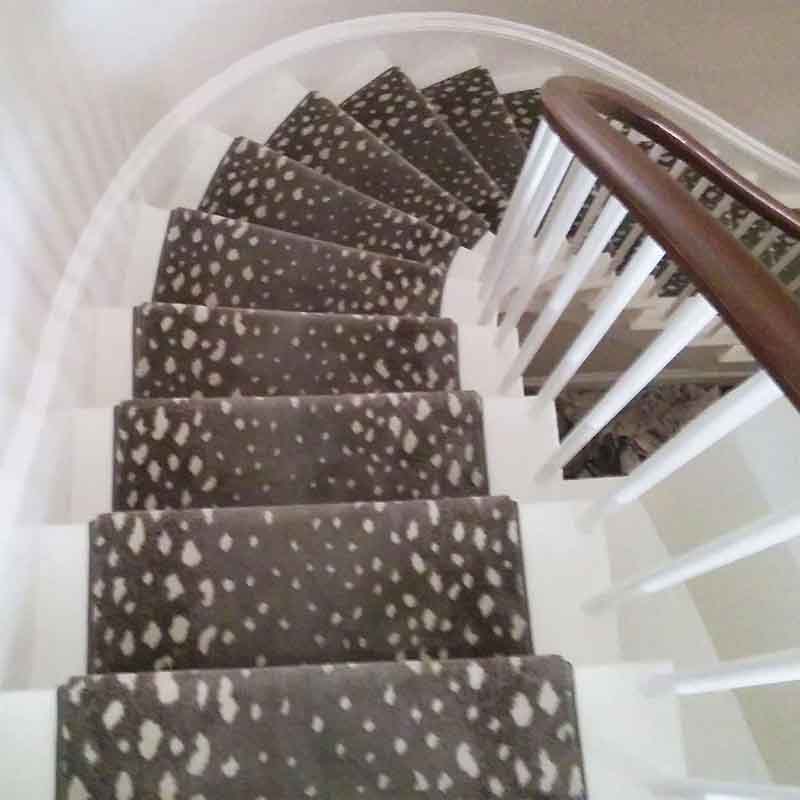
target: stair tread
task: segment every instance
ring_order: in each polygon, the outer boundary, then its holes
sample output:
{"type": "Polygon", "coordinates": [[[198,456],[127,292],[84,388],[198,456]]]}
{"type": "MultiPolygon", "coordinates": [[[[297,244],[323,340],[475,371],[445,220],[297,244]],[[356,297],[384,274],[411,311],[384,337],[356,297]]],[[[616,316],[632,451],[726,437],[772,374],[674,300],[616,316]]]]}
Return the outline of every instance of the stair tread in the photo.
{"type": "Polygon", "coordinates": [[[235,309],[171,304],[142,304],[133,313],[134,397],[165,397],[251,395],[317,395],[364,392],[453,390],[459,387],[458,350],[458,328],[451,320],[387,316],[363,316],[235,309]]]}
{"type": "Polygon", "coordinates": [[[512,118],[487,69],[483,67],[476,67],[445,79],[424,89],[423,94],[507,195],[512,194],[526,156],[525,145],[513,122],[512,118]]]}
{"type": "Polygon", "coordinates": [[[446,275],[443,269],[403,259],[324,241],[196,210],[176,209],[171,212],[165,234],[153,296],[155,301],[256,308],[269,308],[292,311],[352,313],[399,313],[418,316],[439,315],[446,275]],[[235,259],[230,259],[230,248],[235,248],[235,259]]]}
{"type": "Polygon", "coordinates": [[[449,266],[460,246],[459,240],[450,233],[365,195],[308,167],[264,145],[240,137],[234,140],[220,162],[199,205],[200,210],[270,226],[346,246],[358,247],[390,255],[408,258],[433,266],[449,266]]]}
{"type": "Polygon", "coordinates": [[[441,500],[107,514],[96,519],[91,531],[89,665],[92,672],[135,672],[159,669],[243,667],[336,661],[375,661],[431,654],[440,657],[473,657],[532,653],[520,549],[516,504],[506,497],[441,500]]]}
{"type": "Polygon", "coordinates": [[[74,679],[59,691],[59,798],[107,796],[112,782],[118,796],[184,796],[343,797],[387,791],[393,798],[410,798],[439,791],[467,800],[496,796],[531,797],[584,797],[584,786],[572,668],[558,657],[523,657],[437,662],[378,663],[225,671],[164,672],[130,676],[96,676],[74,679]],[[102,766],[99,770],[87,755],[86,742],[102,766]]]}
{"type": "Polygon", "coordinates": [[[467,247],[475,246],[489,229],[486,220],[436,183],[434,178],[423,173],[331,101],[315,92],[311,92],[274,131],[267,141],[269,146],[304,164],[367,195],[415,216],[453,234],[467,247]]]}
{"type": "Polygon", "coordinates": [[[512,117],[514,123],[527,148],[532,144],[542,111],[541,96],[541,90],[537,88],[531,88],[507,93],[503,95],[503,99],[512,117]]]}
{"type": "Polygon", "coordinates": [[[380,139],[444,188],[486,218],[495,230],[498,226],[508,201],[500,188],[444,120],[434,112],[421,92],[400,68],[392,67],[378,76],[341,103],[341,107],[380,139]]]}
{"type": "Polygon", "coordinates": [[[115,408],[113,509],[122,510],[203,506],[286,505],[321,502],[345,502],[467,496],[487,493],[486,462],[480,397],[474,392],[425,393],[262,398],[137,400],[123,402],[115,408]]]}

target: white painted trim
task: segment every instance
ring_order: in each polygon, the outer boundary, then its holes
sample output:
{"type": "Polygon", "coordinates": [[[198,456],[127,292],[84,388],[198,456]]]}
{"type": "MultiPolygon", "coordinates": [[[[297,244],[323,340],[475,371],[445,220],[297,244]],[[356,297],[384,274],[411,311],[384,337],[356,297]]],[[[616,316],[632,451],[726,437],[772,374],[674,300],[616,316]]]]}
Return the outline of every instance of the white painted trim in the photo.
{"type": "Polygon", "coordinates": [[[479,256],[485,260],[492,249],[495,239],[495,234],[488,230],[475,245],[471,248],[471,252],[476,255],[479,256]]]}
{"type": "Polygon", "coordinates": [[[286,72],[275,72],[248,83],[241,89],[248,99],[242,100],[237,92],[229,102],[223,102],[209,114],[209,123],[232,136],[244,136],[258,142],[266,141],[309,93],[310,89],[286,72]]]}
{"type": "MultiPolygon", "coordinates": [[[[495,341],[495,326],[459,325],[458,338],[458,347],[461,388],[469,390],[475,390],[487,397],[499,395],[498,387],[505,371],[516,355],[518,348],[518,341],[516,335],[499,345],[495,341]]],[[[505,397],[524,397],[523,380],[519,380],[502,393],[505,397]]]]}
{"type": "Polygon", "coordinates": [[[482,306],[479,293],[480,285],[477,281],[473,281],[454,278],[452,274],[448,274],[445,281],[440,312],[441,317],[449,318],[459,323],[474,325],[478,325],[482,306]]]}
{"type": "Polygon", "coordinates": [[[439,52],[427,58],[423,57],[413,63],[404,63],[403,69],[416,86],[422,89],[439,82],[447,78],[478,66],[480,66],[480,56],[474,48],[465,44],[460,43],[457,45],[449,46],[446,52],[439,52]]]}
{"type": "Polygon", "coordinates": [[[529,610],[535,651],[541,653],[558,653],[575,665],[605,664],[622,660],[617,619],[615,615],[592,616],[585,613],[582,606],[586,600],[607,586],[611,576],[607,546],[602,537],[586,538],[578,523],[588,501],[565,501],[522,503],[519,507],[520,532],[529,610]]]}
{"type": "MultiPolygon", "coordinates": [[[[648,100],[690,119],[696,127],[702,127],[791,180],[800,180],[800,165],[728,123],[706,109],[638,71],[609,56],[573,40],[534,27],[490,17],[444,12],[417,12],[366,17],[320,26],[281,40],[244,57],[191,93],[149,130],[117,172],[95,208],[67,264],[51,304],[51,312],[43,328],[40,348],[22,406],[27,413],[21,415],[4,455],[1,472],[23,482],[30,470],[59,381],[59,364],[69,341],[68,330],[106,239],[147,173],[175,136],[213,104],[254,75],[340,42],[371,42],[381,36],[422,31],[481,36],[505,40],[547,53],[558,54],[648,100]]],[[[18,515],[23,498],[20,493],[7,509],[12,520],[18,515]]]]}
{"type": "Polygon", "coordinates": [[[658,781],[652,785],[653,790],[658,797],[681,798],[700,800],[800,800],[800,786],[794,786],[770,784],[756,784],[707,780],[693,778],[658,781]]]}
{"type": "Polygon", "coordinates": [[[547,79],[563,74],[564,69],[548,65],[535,69],[528,69],[512,72],[493,71],[493,79],[498,90],[503,95],[514,92],[540,87],[547,79]]]}
{"type": "Polygon", "coordinates": [[[31,633],[31,667],[27,685],[35,689],[51,688],[61,684],[71,677],[91,671],[87,666],[89,567],[89,537],[87,525],[42,526],[38,531],[37,566],[34,603],[34,624],[31,633]]]}
{"type": "Polygon", "coordinates": [[[137,210],[137,217],[130,247],[130,257],[125,272],[122,302],[136,304],[151,298],[157,275],[160,256],[166,234],[170,211],[145,204],[140,204],[137,210]]]}
{"type": "Polygon", "coordinates": [[[485,258],[473,250],[462,247],[460,247],[456,253],[448,269],[448,275],[456,279],[472,281],[476,282],[480,280],[480,276],[485,264],[485,258]]]}
{"type": "Polygon", "coordinates": [[[55,690],[43,691],[25,691],[5,692],[0,694],[0,730],[8,732],[0,749],[0,773],[3,777],[3,795],[11,800],[44,800],[55,797],[56,792],[57,699],[55,690]]]}
{"type": "Polygon", "coordinates": [[[72,466],[69,523],[85,523],[100,514],[111,511],[113,479],[113,409],[109,407],[77,409],[72,416],[72,466]]]}
{"type": "Polygon", "coordinates": [[[169,203],[169,207],[184,207],[196,209],[199,205],[218,166],[234,140],[232,137],[209,126],[203,126],[196,138],[195,150],[189,164],[180,176],[169,203]]]}
{"type": "Polygon", "coordinates": [[[357,62],[350,69],[332,77],[326,88],[326,96],[334,102],[340,104],[379,75],[393,66],[392,61],[386,53],[377,47],[368,45],[359,51],[357,62]]]}
{"type": "Polygon", "coordinates": [[[576,701],[587,785],[587,795],[594,800],[651,800],[654,796],[649,789],[652,784],[666,776],[681,780],[687,773],[679,706],[674,696],[649,697],[640,689],[644,676],[657,672],[669,674],[671,667],[668,663],[617,663],[606,666],[578,667],[575,671],[576,701]]]}

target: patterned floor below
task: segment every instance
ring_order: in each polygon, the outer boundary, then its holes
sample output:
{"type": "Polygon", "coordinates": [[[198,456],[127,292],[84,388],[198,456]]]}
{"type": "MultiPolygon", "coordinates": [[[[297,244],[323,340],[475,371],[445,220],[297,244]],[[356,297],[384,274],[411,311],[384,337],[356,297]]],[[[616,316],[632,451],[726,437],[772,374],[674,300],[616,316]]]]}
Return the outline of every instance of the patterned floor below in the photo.
{"type": "MultiPolygon", "coordinates": [[[[567,479],[621,476],[631,472],[684,426],[734,386],[728,385],[670,384],[650,388],[641,393],[624,411],[595,437],[566,467],[564,473],[567,479]]],[[[575,390],[564,391],[556,403],[560,436],[562,440],[584,415],[600,399],[605,390],[575,390]]]]}

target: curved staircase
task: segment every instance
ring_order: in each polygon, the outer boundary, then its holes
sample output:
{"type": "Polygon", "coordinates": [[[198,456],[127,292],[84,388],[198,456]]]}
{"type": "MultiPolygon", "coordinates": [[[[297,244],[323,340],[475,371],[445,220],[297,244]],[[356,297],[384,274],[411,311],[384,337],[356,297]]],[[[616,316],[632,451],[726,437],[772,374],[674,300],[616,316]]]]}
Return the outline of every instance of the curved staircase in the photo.
{"type": "MultiPolygon", "coordinates": [[[[0,759],[21,764],[17,791],[61,800],[236,797],[258,799],[360,797],[650,798],[653,780],[686,776],[678,703],[673,695],[648,696],[646,678],[672,672],[668,664],[623,663],[616,618],[587,618],[583,604],[610,585],[607,545],[583,531],[604,485],[566,491],[559,472],[531,480],[559,447],[553,404],[523,395],[516,322],[550,298],[563,264],[552,267],[535,302],[523,302],[525,275],[515,271],[487,318],[486,264],[537,132],[542,100],[537,83],[497,88],[490,71],[458,45],[421,63],[396,63],[373,47],[320,92],[281,69],[214,111],[214,126],[190,124],[184,153],[171,152],[153,173],[120,238],[130,258],[118,304],[92,309],[85,323],[91,374],[85,403],[68,424],[73,457],[68,508],[39,537],[30,690],[0,699],[0,725],[18,732],[0,759]]],[[[635,256],[646,233],[628,220],[602,250],[580,298],[588,309],[635,256]]],[[[644,311],[631,325],[661,331],[666,319],[649,301],[670,303],[686,289],[672,261],[658,257],[634,305],[644,311]]],[[[577,252],[610,195],[588,187],[561,242],[563,260],[577,252]]],[[[791,283],[800,253],[784,237],[759,229],[775,271],[791,283]]],[[[647,525],[637,505],[616,527],[647,525]]],[[[742,347],[727,328],[712,346],[742,347]]],[[[684,175],[697,197],[708,188],[684,175]]]]}

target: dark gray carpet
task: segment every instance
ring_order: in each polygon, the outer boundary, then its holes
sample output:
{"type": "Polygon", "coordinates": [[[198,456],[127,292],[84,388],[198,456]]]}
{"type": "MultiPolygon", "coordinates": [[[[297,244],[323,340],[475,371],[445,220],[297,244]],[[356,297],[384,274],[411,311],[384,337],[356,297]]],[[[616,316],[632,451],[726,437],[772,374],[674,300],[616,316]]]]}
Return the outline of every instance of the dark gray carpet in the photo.
{"type": "Polygon", "coordinates": [[[474,392],[433,393],[303,397],[125,401],[115,408],[113,509],[120,510],[255,505],[281,505],[469,496],[488,493],[480,397],[474,392]]]}
{"type": "Polygon", "coordinates": [[[401,314],[408,316],[437,316],[440,310],[446,270],[412,261],[321,241],[250,223],[188,209],[176,209],[171,212],[162,249],[153,300],[165,302],[312,312],[401,314]]]}
{"type": "Polygon", "coordinates": [[[391,206],[398,208],[454,235],[467,247],[473,247],[489,229],[486,221],[462,202],[435,183],[394,150],[386,146],[362,125],[329,100],[311,92],[277,128],[268,141],[269,146],[308,166],[391,206]]]}
{"type": "Polygon", "coordinates": [[[359,504],[124,513],[100,516],[91,532],[89,669],[93,672],[134,672],[158,669],[215,668],[394,659],[404,657],[470,657],[532,653],[516,507],[508,498],[484,498],[359,504]]]}
{"type": "Polygon", "coordinates": [[[237,218],[326,241],[422,262],[432,266],[448,267],[460,245],[459,240],[451,234],[344,185],[268,147],[244,138],[237,138],[221,161],[199,206],[200,210],[233,218],[237,218]]]}
{"type": "Polygon", "coordinates": [[[555,656],[466,661],[387,663],[91,677],[74,679],[59,691],[59,800],[82,798],[268,798],[274,800],[305,798],[335,799],[388,797],[405,800],[435,796],[477,800],[492,798],[583,798],[585,794],[571,667],[555,656]]]}
{"type": "Polygon", "coordinates": [[[393,66],[363,87],[342,103],[342,108],[361,123],[387,145],[400,154],[444,188],[486,218],[494,229],[498,227],[507,204],[507,199],[500,188],[442,118],[433,111],[425,97],[399,68],[393,66]]]}
{"type": "Polygon", "coordinates": [[[337,314],[314,314],[162,304],[145,304],[134,310],[134,397],[145,397],[314,395],[369,392],[458,390],[459,386],[457,326],[451,320],[376,316],[367,317],[337,314]]]}
{"type": "Polygon", "coordinates": [[[526,146],[515,126],[512,118],[487,69],[479,66],[446,79],[424,89],[423,93],[436,111],[440,114],[470,151],[508,196],[512,194],[526,155],[526,146]]]}

